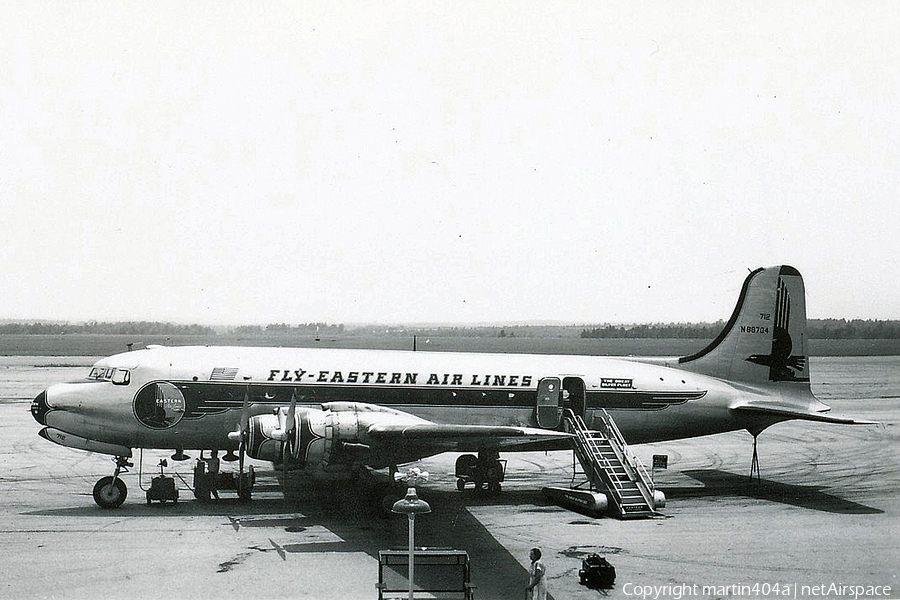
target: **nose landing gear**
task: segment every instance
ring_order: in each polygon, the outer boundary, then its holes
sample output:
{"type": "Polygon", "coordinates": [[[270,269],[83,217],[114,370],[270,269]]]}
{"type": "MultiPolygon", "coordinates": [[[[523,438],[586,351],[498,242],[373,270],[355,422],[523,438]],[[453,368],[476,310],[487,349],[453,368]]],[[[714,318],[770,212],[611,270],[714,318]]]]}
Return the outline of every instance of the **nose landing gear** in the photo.
{"type": "Polygon", "coordinates": [[[128,468],[133,466],[133,463],[129,461],[127,457],[119,456],[114,458],[116,467],[113,475],[101,478],[95,485],[93,491],[93,497],[98,506],[105,509],[118,508],[125,500],[127,496],[127,488],[125,484],[119,477],[120,474],[128,471],[128,468]]]}

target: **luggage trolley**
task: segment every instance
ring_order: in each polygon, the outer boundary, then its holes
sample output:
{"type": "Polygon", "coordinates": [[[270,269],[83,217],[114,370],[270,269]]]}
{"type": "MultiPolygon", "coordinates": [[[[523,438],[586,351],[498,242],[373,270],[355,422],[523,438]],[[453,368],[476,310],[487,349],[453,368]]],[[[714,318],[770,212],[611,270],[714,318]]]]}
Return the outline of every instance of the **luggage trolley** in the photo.
{"type": "Polygon", "coordinates": [[[165,476],[163,470],[167,465],[166,459],[160,459],[159,464],[160,474],[152,479],[150,488],[146,492],[146,501],[149,506],[154,500],[163,503],[170,501],[177,504],[179,493],[173,477],[165,476]]]}

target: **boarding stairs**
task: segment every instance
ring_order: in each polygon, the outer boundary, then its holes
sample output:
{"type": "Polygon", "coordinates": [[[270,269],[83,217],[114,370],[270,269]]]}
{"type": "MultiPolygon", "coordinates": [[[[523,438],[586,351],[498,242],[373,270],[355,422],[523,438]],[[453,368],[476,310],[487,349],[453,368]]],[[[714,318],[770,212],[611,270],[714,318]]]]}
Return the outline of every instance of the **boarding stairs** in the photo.
{"type": "MultiPolygon", "coordinates": [[[[586,481],[574,487],[589,485],[592,490],[605,491],[610,505],[620,519],[651,517],[658,514],[655,509],[655,491],[652,479],[639,459],[631,452],[614,421],[604,409],[595,415],[594,426],[599,418],[600,429],[592,430],[588,429],[582,417],[567,409],[565,413],[565,425],[568,432],[574,434],[574,454],[581,466],[586,481]]],[[[573,476],[573,483],[578,474],[576,470],[573,476]]]]}

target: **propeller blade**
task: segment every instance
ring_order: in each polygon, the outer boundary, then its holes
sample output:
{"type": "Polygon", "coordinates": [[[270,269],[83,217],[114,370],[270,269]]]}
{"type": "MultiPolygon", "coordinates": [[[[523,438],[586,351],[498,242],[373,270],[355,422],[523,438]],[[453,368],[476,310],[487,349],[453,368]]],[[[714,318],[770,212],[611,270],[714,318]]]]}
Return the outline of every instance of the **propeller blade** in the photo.
{"type": "Polygon", "coordinates": [[[286,431],[293,432],[295,427],[296,397],[296,389],[293,389],[290,404],[287,413],[287,426],[286,431]]]}
{"type": "Polygon", "coordinates": [[[240,416],[238,421],[236,430],[227,434],[228,440],[244,443],[249,435],[249,406],[250,402],[249,383],[246,388],[240,416]]]}
{"type": "Polygon", "coordinates": [[[293,389],[290,404],[287,412],[285,429],[286,437],[285,441],[289,450],[289,454],[293,455],[294,437],[296,426],[296,404],[297,400],[296,393],[296,389],[293,389]]]}
{"type": "Polygon", "coordinates": [[[290,457],[288,443],[289,442],[285,441],[282,447],[283,448],[282,455],[282,493],[286,494],[287,475],[288,467],[288,461],[290,457]]]}
{"type": "Polygon", "coordinates": [[[245,443],[242,439],[239,446],[239,476],[237,486],[239,492],[243,484],[244,463],[245,455],[245,443]]]}
{"type": "Polygon", "coordinates": [[[285,420],[282,429],[285,435],[282,445],[282,462],[283,472],[282,483],[283,493],[286,490],[288,463],[293,457],[294,437],[296,426],[296,388],[293,389],[289,407],[285,414],[285,420]]]}
{"type": "Polygon", "coordinates": [[[249,421],[250,390],[249,383],[245,390],[244,398],[240,420],[240,430],[244,439],[248,435],[249,421]]]}

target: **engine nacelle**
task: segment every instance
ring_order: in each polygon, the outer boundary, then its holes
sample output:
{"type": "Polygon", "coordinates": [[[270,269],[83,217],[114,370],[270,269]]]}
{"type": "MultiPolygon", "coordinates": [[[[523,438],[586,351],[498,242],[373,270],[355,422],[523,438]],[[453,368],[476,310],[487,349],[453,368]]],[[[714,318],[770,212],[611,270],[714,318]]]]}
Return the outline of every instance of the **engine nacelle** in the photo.
{"type": "Polygon", "coordinates": [[[358,414],[353,411],[337,412],[306,408],[296,408],[294,415],[294,427],[289,440],[285,440],[286,421],[289,415],[287,408],[280,408],[275,414],[254,416],[250,419],[247,453],[251,458],[281,463],[286,457],[290,464],[311,471],[324,471],[335,462],[335,454],[344,443],[360,443],[361,430],[358,414]],[[283,458],[283,449],[286,442],[289,454],[283,458]]]}

